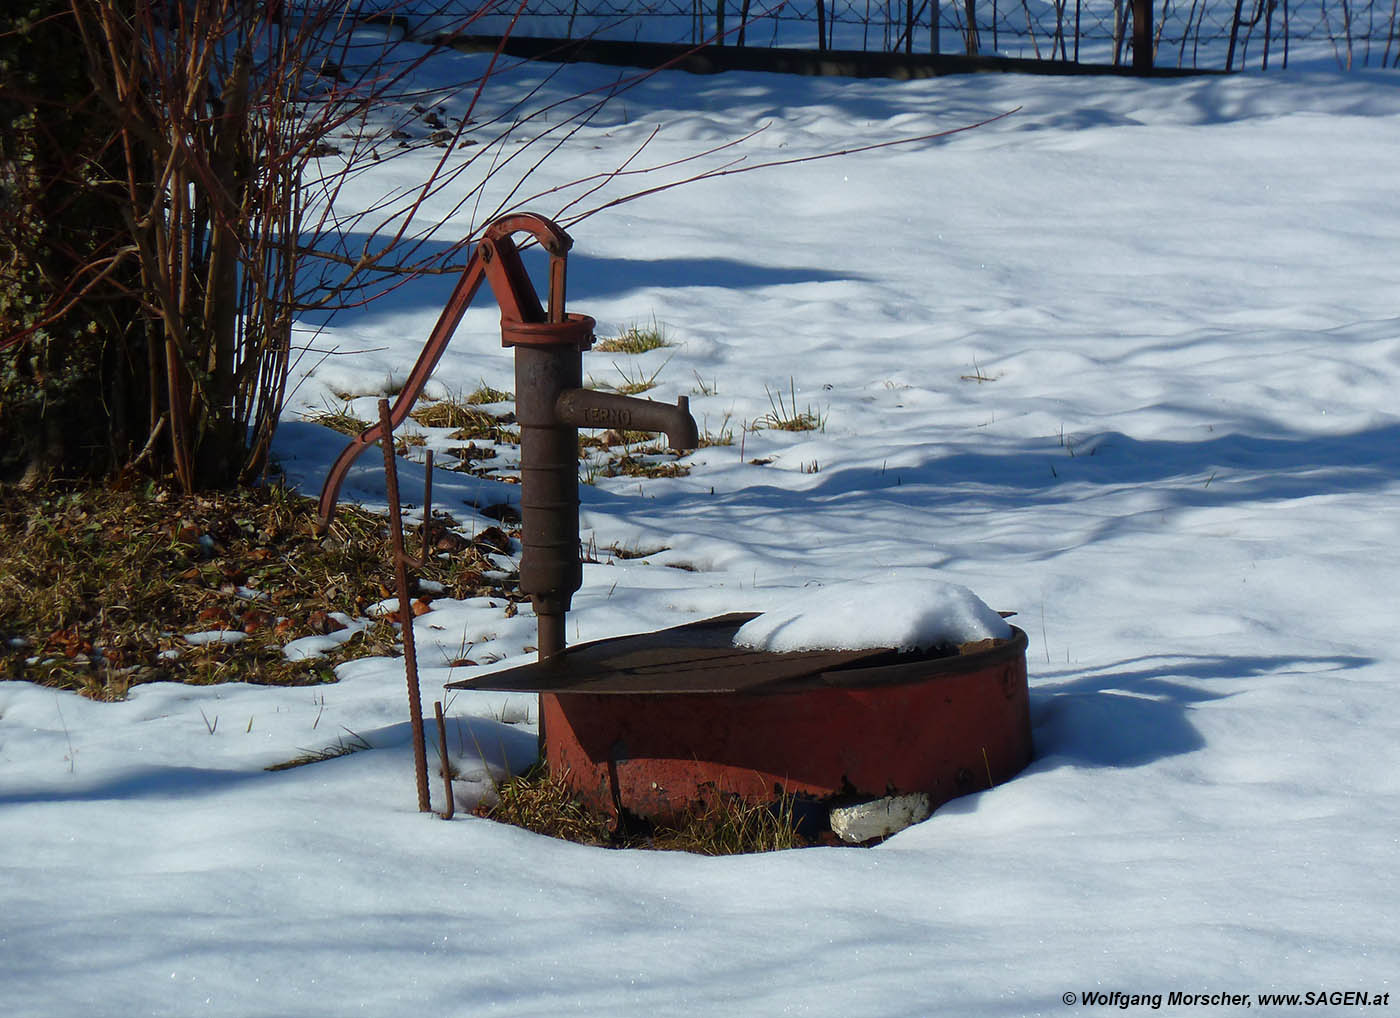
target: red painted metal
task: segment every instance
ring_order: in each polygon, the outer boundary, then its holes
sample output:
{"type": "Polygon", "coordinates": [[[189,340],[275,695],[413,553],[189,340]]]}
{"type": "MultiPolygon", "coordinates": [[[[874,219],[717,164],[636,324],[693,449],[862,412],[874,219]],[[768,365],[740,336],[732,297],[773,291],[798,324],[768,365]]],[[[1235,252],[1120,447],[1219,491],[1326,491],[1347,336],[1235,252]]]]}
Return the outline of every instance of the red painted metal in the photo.
{"type": "Polygon", "coordinates": [[[584,350],[591,347],[596,321],[590,316],[568,313],[562,321],[534,322],[509,320],[503,317],[501,325],[503,346],[562,346],[584,350]]]}
{"type": "Polygon", "coordinates": [[[1012,639],[962,654],[912,655],[890,651],[771,654],[732,647],[732,634],[750,615],[731,615],[666,631],[591,643],[565,651],[554,660],[451,684],[456,687],[539,691],[548,766],[596,810],[668,821],[717,793],[763,802],[785,794],[831,806],[895,795],[926,793],[933,806],[1009,779],[1028,763],[1032,753],[1023,631],[1014,628],[1012,639]]]}
{"type": "Polygon", "coordinates": [[[753,801],[775,800],[782,793],[830,802],[865,800],[899,794],[928,793],[931,807],[1009,779],[1031,760],[1031,743],[1023,641],[1020,655],[988,652],[990,663],[951,659],[972,669],[951,672],[930,661],[930,675],[922,681],[866,688],[822,688],[766,694],[541,694],[548,764],[595,809],[617,813],[619,806],[639,816],[665,820],[719,792],[753,801]]]}
{"type": "MultiPolygon", "coordinates": [[[[509,346],[508,335],[528,335],[533,343],[562,343],[581,350],[591,345],[593,318],[567,314],[564,307],[565,264],[573,240],[555,223],[535,213],[521,213],[497,219],[485,231],[389,413],[389,430],[396,429],[405,419],[422,392],[465,313],[484,282],[488,284],[502,312],[503,344],[509,346]],[[531,235],[549,253],[549,309],[542,307],[512,237],[519,232],[531,235]]],[[[385,427],[377,422],[353,439],[343,450],[328,473],[319,502],[319,531],[325,532],[333,518],[340,488],[351,465],[366,448],[379,441],[385,427]]]]}
{"type": "Polygon", "coordinates": [[[487,228],[387,418],[365,430],[347,445],[329,471],[319,502],[319,529],[324,532],[333,518],[340,488],[350,467],[364,449],[401,424],[422,391],[467,308],[485,281],[501,309],[502,346],[516,348],[516,416],[521,429],[520,454],[522,527],[521,591],[531,596],[539,621],[538,655],[543,660],[565,649],[563,618],[582,579],[578,524],[577,429],[581,427],[622,427],[666,433],[673,448],[690,449],[699,445],[698,431],[684,396],[674,406],[582,388],[582,353],[592,345],[594,318],[565,311],[566,263],[572,240],[557,224],[531,212],[502,217],[487,228]],[[549,253],[549,307],[542,307],[513,237],[526,232],[549,253]]]}
{"type": "MultiPolygon", "coordinates": [[[[731,615],[669,630],[566,649],[564,618],[582,578],[578,526],[577,428],[614,427],[665,432],[674,448],[694,448],[699,438],[684,396],[673,406],[582,389],[582,354],[592,343],[593,319],[563,309],[569,236],[543,217],[524,214],[502,218],[487,229],[392,410],[382,401],[381,422],[354,439],[334,464],[320,498],[322,529],[329,524],[341,483],[351,463],[368,444],[385,437],[386,472],[394,482],[390,435],[416,401],[466,308],[484,281],[489,281],[502,313],[502,344],[515,349],[517,418],[521,428],[522,591],[531,597],[539,622],[539,663],[452,684],[448,688],[529,690],[539,694],[542,751],[550,767],[596,809],[666,821],[719,793],[761,802],[785,795],[829,806],[899,795],[927,793],[933,806],[1010,778],[1031,760],[1024,632],[991,646],[938,649],[922,655],[883,650],[772,654],[733,647],[733,634],[752,615],[731,615]],[[550,252],[549,309],[542,308],[512,238],[527,231],[550,252]]],[[[426,807],[426,765],[416,729],[421,809],[426,807]]],[[[394,549],[402,606],[407,604],[402,543],[394,549]]],[[[411,624],[405,623],[405,645],[412,677],[411,624]]],[[[399,528],[396,492],[390,491],[392,527],[399,528]]]]}

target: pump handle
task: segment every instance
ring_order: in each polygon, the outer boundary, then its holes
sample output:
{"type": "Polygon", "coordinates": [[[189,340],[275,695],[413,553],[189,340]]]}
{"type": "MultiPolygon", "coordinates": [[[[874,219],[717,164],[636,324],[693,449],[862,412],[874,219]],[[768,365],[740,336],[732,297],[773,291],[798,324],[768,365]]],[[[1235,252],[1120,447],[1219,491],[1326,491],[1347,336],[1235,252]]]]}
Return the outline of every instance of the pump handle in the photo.
{"type": "MultiPolygon", "coordinates": [[[[488,282],[502,313],[502,345],[514,345],[522,334],[539,334],[547,323],[557,324],[561,339],[585,349],[591,344],[592,320],[582,316],[569,316],[565,309],[566,265],[572,239],[560,226],[540,214],[524,212],[503,216],[487,226],[389,413],[390,431],[401,424],[417,401],[457,327],[483,282],[488,282]],[[549,292],[547,313],[521,261],[514,235],[526,232],[549,253],[549,292]]],[[[330,469],[319,500],[317,532],[324,533],[333,519],[340,489],[351,465],[365,449],[379,441],[384,428],[377,422],[350,441],[330,469]]]]}

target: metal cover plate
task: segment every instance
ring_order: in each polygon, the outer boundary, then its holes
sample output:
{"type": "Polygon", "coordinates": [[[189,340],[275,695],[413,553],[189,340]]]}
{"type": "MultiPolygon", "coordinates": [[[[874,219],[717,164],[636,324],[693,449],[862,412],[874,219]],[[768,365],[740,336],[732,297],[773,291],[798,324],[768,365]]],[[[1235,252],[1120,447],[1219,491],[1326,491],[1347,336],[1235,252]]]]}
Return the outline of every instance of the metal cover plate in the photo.
{"type": "Polygon", "coordinates": [[[448,683],[445,688],[539,693],[642,694],[713,693],[757,692],[891,654],[889,649],[776,653],[734,647],[732,640],[739,627],[755,617],[757,613],[734,613],[673,628],[578,645],[549,660],[448,683]]]}

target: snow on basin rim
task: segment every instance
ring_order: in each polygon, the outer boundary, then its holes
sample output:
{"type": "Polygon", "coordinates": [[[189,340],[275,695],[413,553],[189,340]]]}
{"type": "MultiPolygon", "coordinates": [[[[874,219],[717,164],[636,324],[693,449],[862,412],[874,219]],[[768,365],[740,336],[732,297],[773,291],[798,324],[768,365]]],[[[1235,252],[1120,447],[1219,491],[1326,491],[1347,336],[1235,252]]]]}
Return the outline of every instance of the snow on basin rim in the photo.
{"type": "Polygon", "coordinates": [[[839,583],[793,593],[781,607],[765,612],[738,629],[733,640],[736,646],[781,653],[811,650],[856,650],[890,648],[909,651],[926,649],[942,644],[955,644],[1011,637],[1011,626],[967,587],[950,582],[900,581],[839,583]]]}

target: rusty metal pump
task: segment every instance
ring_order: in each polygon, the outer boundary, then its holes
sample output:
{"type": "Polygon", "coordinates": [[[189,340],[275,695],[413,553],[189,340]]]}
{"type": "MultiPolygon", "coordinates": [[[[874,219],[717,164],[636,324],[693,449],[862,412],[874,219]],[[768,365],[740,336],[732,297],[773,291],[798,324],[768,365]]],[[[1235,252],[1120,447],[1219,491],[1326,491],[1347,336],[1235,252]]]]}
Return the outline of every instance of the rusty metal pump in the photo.
{"type": "MultiPolygon", "coordinates": [[[[578,428],[608,428],[665,433],[673,450],[689,450],[698,447],[698,431],[684,395],[673,405],[582,388],[582,353],[593,345],[594,318],[565,311],[566,264],[572,240],[559,226],[539,215],[524,212],[496,220],[485,231],[389,414],[391,430],[403,421],[422,392],[456,328],[483,282],[488,282],[501,311],[502,346],[515,348],[517,419],[521,430],[522,592],[531,597],[538,620],[539,659],[543,661],[560,653],[565,647],[564,617],[582,581],[579,532],[578,428]],[[527,233],[549,253],[549,308],[543,307],[524,267],[514,235],[527,233]]],[[[330,470],[319,503],[320,530],[330,526],[339,491],[352,462],[370,445],[380,440],[384,428],[376,423],[346,446],[330,470]]]]}

